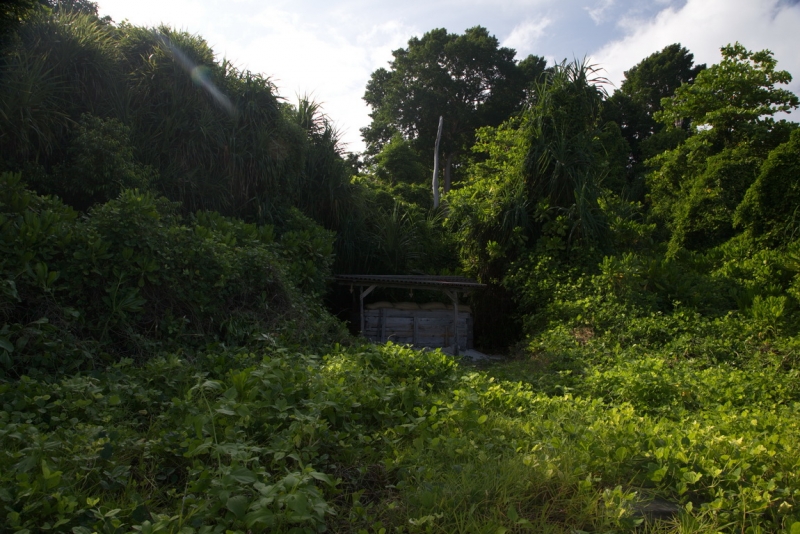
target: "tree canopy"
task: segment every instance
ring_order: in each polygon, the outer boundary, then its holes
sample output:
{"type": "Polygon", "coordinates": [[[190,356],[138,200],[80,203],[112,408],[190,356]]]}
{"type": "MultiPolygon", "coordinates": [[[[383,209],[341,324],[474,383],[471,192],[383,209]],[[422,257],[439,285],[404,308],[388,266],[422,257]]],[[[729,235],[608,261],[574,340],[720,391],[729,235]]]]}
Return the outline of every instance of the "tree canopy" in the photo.
{"type": "MultiPolygon", "coordinates": [[[[608,120],[616,122],[629,146],[628,169],[628,194],[639,199],[643,198],[644,190],[641,183],[641,179],[645,173],[644,161],[666,149],[673,148],[684,136],[684,132],[680,129],[664,132],[664,124],[657,121],[653,115],[662,109],[662,99],[670,97],[683,84],[692,84],[699,72],[705,69],[705,65],[694,65],[693,54],[679,44],[673,44],[649,56],[633,67],[625,72],[625,77],[620,87],[604,104],[604,117],[608,120]]],[[[687,122],[682,130],[689,127],[687,122]]]]}
{"type": "Polygon", "coordinates": [[[546,64],[542,58],[530,56],[521,61],[515,60],[515,50],[499,45],[498,39],[478,25],[460,34],[453,34],[444,29],[436,29],[409,40],[408,47],[395,50],[389,69],[381,68],[372,73],[363,98],[372,109],[370,125],[362,130],[368,154],[375,155],[398,133],[411,142],[416,150],[427,153],[433,149],[437,133],[439,115],[444,117],[441,147],[444,162],[451,163],[474,143],[474,131],[481,126],[496,126],[520,109],[526,95],[526,91],[544,70],[546,64]]]}
{"type": "Polygon", "coordinates": [[[776,69],[777,63],[770,50],[751,52],[739,43],[721,47],[722,61],[698,74],[694,84],[678,87],[674,95],[663,102],[663,110],[654,115],[655,119],[671,128],[687,119],[694,129],[703,128],[703,137],[714,141],[716,148],[733,146],[737,143],[751,140],[761,132],[767,133],[772,131],[775,125],[773,117],[778,112],[791,110],[798,107],[798,97],[790,91],[776,86],[788,84],[793,78],[788,71],[776,69]]]}
{"type": "Polygon", "coordinates": [[[654,216],[665,222],[671,233],[671,251],[683,246],[695,249],[718,244],[734,235],[733,216],[745,193],[757,177],[761,163],[766,159],[770,151],[788,140],[789,133],[797,124],[774,120],[775,113],[798,108],[798,97],[789,91],[775,86],[789,83],[792,78],[788,72],[776,69],[776,61],[770,51],[750,52],[737,43],[721,48],[723,61],[699,73],[694,83],[680,86],[673,96],[662,101],[663,109],[655,114],[655,118],[666,126],[667,130],[680,128],[686,120],[690,126],[689,137],[674,149],[665,151],[651,160],[654,170],[649,179],[654,216]]]}

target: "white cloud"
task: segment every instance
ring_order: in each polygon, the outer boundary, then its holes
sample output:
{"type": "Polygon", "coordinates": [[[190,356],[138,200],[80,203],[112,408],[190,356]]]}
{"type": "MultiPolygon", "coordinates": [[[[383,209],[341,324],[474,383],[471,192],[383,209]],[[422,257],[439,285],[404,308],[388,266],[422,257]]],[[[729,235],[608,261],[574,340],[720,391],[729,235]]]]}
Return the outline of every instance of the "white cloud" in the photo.
{"type": "Polygon", "coordinates": [[[154,26],[163,23],[198,34],[206,39],[219,57],[226,57],[240,68],[265,74],[275,83],[281,96],[293,103],[297,94],[308,94],[323,104],[323,109],[342,130],[344,141],[350,150],[359,151],[364,149],[358,128],[369,123],[369,109],[361,98],[371,73],[392,59],[391,51],[405,45],[416,29],[398,21],[384,20],[376,22],[360,20],[350,12],[324,12],[324,7],[313,13],[303,13],[291,5],[275,3],[266,8],[248,0],[243,0],[233,9],[217,2],[206,2],[204,8],[197,7],[194,2],[145,0],[130,2],[122,0],[101,0],[101,14],[110,14],[117,21],[125,19],[136,25],[154,26]]]}
{"type": "Polygon", "coordinates": [[[524,57],[533,52],[537,43],[544,34],[547,27],[552,24],[552,19],[546,16],[536,20],[528,19],[514,27],[508,37],[502,42],[502,46],[516,49],[518,53],[518,57],[524,57]]]}
{"type": "Polygon", "coordinates": [[[800,26],[800,6],[788,4],[779,0],[689,0],[680,8],[669,7],[660,11],[656,17],[650,20],[625,20],[620,23],[628,34],[621,39],[608,43],[592,54],[592,60],[606,69],[610,80],[618,86],[624,76],[624,72],[649,55],[656,52],[673,43],[678,42],[694,54],[696,63],[714,64],[721,59],[719,50],[721,46],[738,41],[750,50],[771,49],[778,62],[778,67],[794,74],[795,80],[789,88],[797,93],[800,88],[800,56],[796,52],[798,41],[797,33],[800,26]]]}
{"type": "MultiPolygon", "coordinates": [[[[203,36],[219,56],[228,58],[241,68],[269,75],[278,86],[281,95],[292,101],[297,93],[310,93],[324,104],[324,111],[341,127],[351,150],[363,150],[358,128],[369,124],[368,108],[361,99],[371,73],[392,59],[391,51],[406,46],[408,39],[438,26],[458,33],[478,23],[503,39],[502,45],[517,49],[519,58],[531,53],[549,58],[582,57],[587,50],[596,50],[591,60],[607,68],[609,78],[618,85],[625,70],[671,43],[679,42],[693,52],[697,62],[714,63],[719,60],[719,46],[738,40],[752,50],[771,48],[781,67],[800,77],[800,54],[796,53],[800,23],[800,6],[783,0],[545,0],[407,0],[393,3],[364,0],[269,0],[98,0],[102,15],[111,15],[117,22],[127,18],[134,25],[155,26],[162,22],[203,36]]],[[[800,79],[790,87],[798,92],[800,79]]]]}
{"type": "Polygon", "coordinates": [[[593,21],[598,25],[605,21],[605,15],[608,10],[615,4],[615,0],[600,0],[596,6],[592,8],[588,7],[584,8],[589,14],[593,21]]]}
{"type": "Polygon", "coordinates": [[[208,10],[205,4],[188,0],[172,0],[168,1],[148,0],[139,0],[135,2],[124,0],[101,0],[99,3],[101,15],[109,15],[117,22],[127,19],[133,24],[150,27],[159,26],[162,22],[181,29],[193,28],[201,25],[208,15],[208,10]]]}
{"type": "Polygon", "coordinates": [[[248,42],[246,46],[236,49],[237,58],[252,70],[264,72],[273,76],[281,95],[293,101],[295,94],[309,93],[323,105],[323,109],[342,130],[343,140],[350,150],[361,151],[364,147],[358,127],[369,123],[369,107],[361,100],[371,73],[379,67],[385,67],[392,58],[391,51],[405,45],[414,29],[395,21],[386,21],[370,25],[351,24],[346,26],[312,24],[289,13],[270,10],[261,13],[254,23],[264,25],[262,36],[248,42]]]}

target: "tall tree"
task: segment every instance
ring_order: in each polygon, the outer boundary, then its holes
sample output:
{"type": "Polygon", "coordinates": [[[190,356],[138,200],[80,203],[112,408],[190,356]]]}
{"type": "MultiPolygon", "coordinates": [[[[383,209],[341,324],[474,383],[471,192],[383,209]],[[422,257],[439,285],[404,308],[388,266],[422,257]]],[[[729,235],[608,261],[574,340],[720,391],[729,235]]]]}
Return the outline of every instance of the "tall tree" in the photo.
{"type": "Polygon", "coordinates": [[[652,212],[671,232],[670,251],[675,252],[681,248],[704,248],[718,244],[732,236],[734,214],[745,193],[757,177],[762,163],[773,149],[788,140],[791,131],[796,125],[773,119],[776,113],[798,108],[798,97],[789,91],[775,86],[789,83],[792,78],[788,71],[776,70],[777,62],[770,51],[750,52],[740,43],[721,48],[723,60],[698,74],[694,84],[681,86],[671,98],[663,100],[663,109],[653,116],[669,129],[675,129],[688,122],[691,135],[678,146],[650,160],[655,170],[648,178],[651,191],[652,212]]]}
{"type": "Polygon", "coordinates": [[[411,142],[419,153],[431,153],[436,139],[439,115],[444,117],[441,147],[446,182],[449,168],[473,144],[475,130],[481,126],[498,125],[520,108],[530,84],[544,71],[546,61],[533,55],[519,62],[514,59],[515,50],[499,46],[499,41],[481,26],[468,29],[463,35],[449,33],[444,29],[435,29],[418,38],[409,39],[408,47],[396,50],[389,69],[378,69],[371,76],[364,99],[372,109],[372,123],[361,131],[367,146],[367,153],[374,156],[398,133],[411,142]]]}
{"type": "Polygon", "coordinates": [[[628,167],[628,194],[635,198],[641,198],[644,192],[641,182],[645,171],[643,161],[667,149],[674,148],[684,137],[689,124],[684,124],[682,129],[674,129],[664,132],[665,125],[655,120],[654,114],[662,109],[662,99],[671,97],[681,84],[692,84],[700,72],[706,68],[704,64],[694,65],[694,55],[677,43],[667,46],[662,50],[649,56],[626,72],[625,77],[619,89],[604,103],[604,119],[616,122],[630,148],[628,167]]]}
{"type": "Polygon", "coordinates": [[[713,141],[716,148],[729,147],[750,139],[754,134],[772,132],[777,124],[773,117],[776,113],[788,111],[798,107],[798,97],[788,90],[775,86],[789,84],[793,78],[788,71],[777,70],[777,61],[770,50],[751,52],[738,42],[721,48],[722,61],[699,74],[694,84],[680,87],[673,97],[663,102],[663,110],[654,115],[656,119],[669,127],[689,121],[690,125],[702,131],[705,138],[713,141]]]}

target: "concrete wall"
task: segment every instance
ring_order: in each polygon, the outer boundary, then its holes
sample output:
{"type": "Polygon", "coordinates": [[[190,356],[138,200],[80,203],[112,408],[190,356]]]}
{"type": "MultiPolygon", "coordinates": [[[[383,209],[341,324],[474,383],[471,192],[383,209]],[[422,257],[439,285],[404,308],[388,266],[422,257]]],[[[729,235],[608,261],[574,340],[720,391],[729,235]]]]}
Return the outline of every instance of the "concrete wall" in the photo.
{"type": "MultiPolygon", "coordinates": [[[[453,327],[454,313],[452,309],[438,310],[403,310],[390,308],[364,309],[365,329],[364,336],[373,341],[378,342],[391,341],[402,344],[410,344],[421,347],[444,347],[453,345],[453,327]]],[[[471,313],[460,311],[458,321],[458,343],[460,348],[473,349],[473,326],[471,313]]]]}

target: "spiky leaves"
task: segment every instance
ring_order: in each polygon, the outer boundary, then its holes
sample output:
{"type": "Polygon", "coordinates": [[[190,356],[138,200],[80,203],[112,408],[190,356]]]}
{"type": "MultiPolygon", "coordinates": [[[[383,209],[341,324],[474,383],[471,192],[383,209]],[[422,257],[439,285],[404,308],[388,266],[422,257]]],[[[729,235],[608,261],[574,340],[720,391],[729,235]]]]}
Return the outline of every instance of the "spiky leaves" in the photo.
{"type": "Polygon", "coordinates": [[[293,185],[293,180],[302,161],[303,133],[283,119],[273,85],[268,78],[234,68],[229,62],[215,63],[213,52],[204,40],[196,36],[162,27],[157,32],[142,28],[126,27],[120,44],[129,75],[130,108],[135,140],[143,160],[160,171],[162,187],[169,197],[182,202],[189,210],[213,209],[232,214],[269,219],[293,185]]]}
{"type": "Polygon", "coordinates": [[[569,211],[574,224],[570,236],[582,236],[592,241],[604,240],[605,225],[597,203],[601,190],[601,183],[604,177],[595,140],[600,135],[601,123],[600,111],[605,93],[603,85],[608,81],[599,75],[599,69],[585,61],[576,61],[558,64],[547,77],[537,85],[529,113],[528,130],[530,145],[524,161],[524,173],[531,198],[547,204],[550,209],[569,211]]]}
{"type": "Polygon", "coordinates": [[[118,114],[122,105],[121,96],[121,76],[116,59],[116,48],[111,30],[94,16],[75,12],[63,12],[53,15],[39,14],[27,20],[18,32],[16,40],[6,51],[0,85],[0,157],[11,162],[33,160],[45,163],[62,148],[69,129],[82,113],[89,112],[100,115],[118,114]]]}

